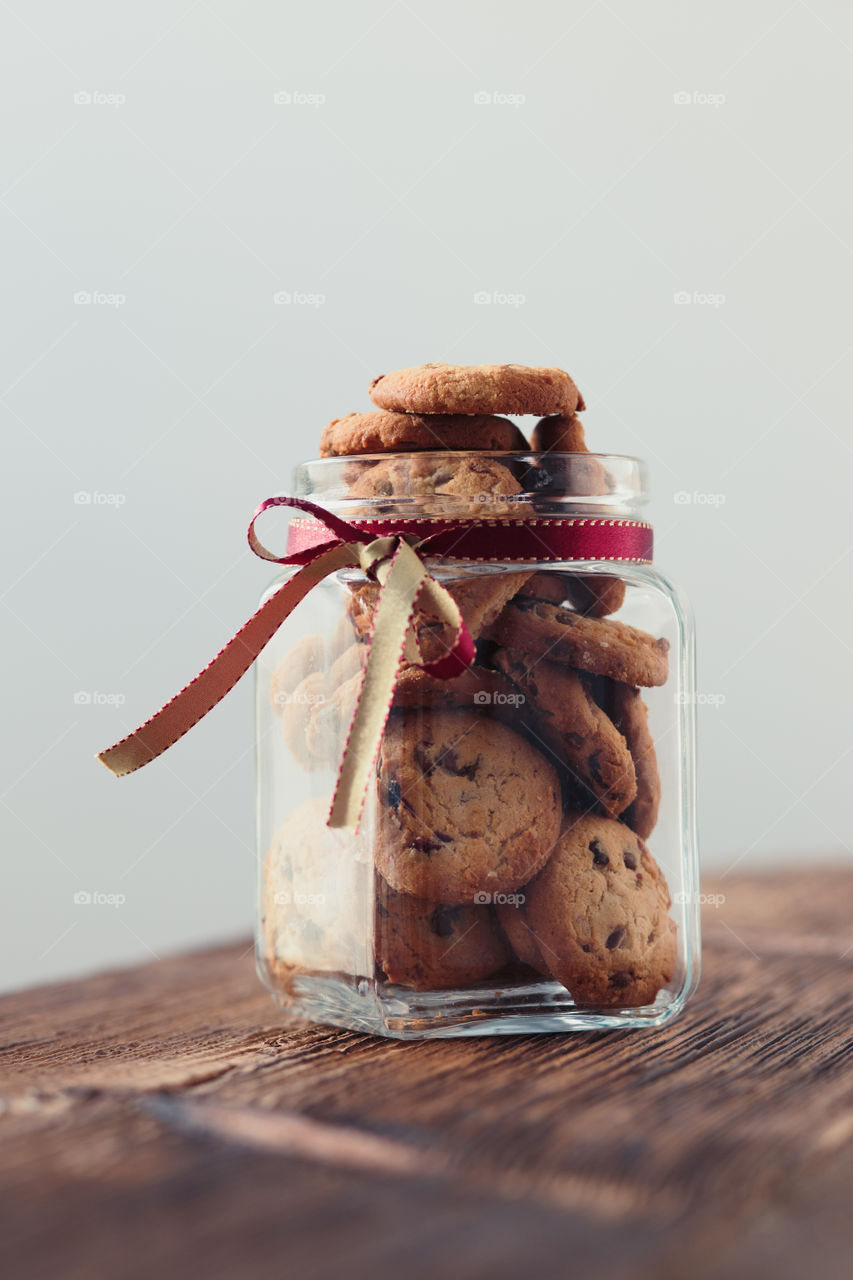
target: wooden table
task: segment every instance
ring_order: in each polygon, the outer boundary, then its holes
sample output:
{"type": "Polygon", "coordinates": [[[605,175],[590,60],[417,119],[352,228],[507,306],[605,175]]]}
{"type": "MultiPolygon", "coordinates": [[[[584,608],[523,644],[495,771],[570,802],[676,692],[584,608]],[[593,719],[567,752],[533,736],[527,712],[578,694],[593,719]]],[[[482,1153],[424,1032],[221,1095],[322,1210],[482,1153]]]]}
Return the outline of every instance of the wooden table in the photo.
{"type": "Polygon", "coordinates": [[[400,1043],[327,1028],[288,1024],[257,982],[247,947],[227,947],[0,1000],[0,1249],[6,1276],[82,1280],[288,1277],[556,1277],[753,1278],[849,1277],[853,1272],[853,922],[853,871],[827,869],[762,878],[734,876],[706,887],[727,901],[705,911],[705,977],[688,1013],[666,1030],[400,1043]]]}

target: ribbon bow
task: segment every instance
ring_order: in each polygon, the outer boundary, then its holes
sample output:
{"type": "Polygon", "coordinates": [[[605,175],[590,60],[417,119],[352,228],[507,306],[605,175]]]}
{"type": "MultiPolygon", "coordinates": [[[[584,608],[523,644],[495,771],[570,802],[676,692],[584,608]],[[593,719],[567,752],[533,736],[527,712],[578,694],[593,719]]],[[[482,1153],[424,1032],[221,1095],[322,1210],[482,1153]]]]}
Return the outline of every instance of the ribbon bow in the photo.
{"type": "MultiPolygon", "coordinates": [[[[254,512],[247,535],[252,552],[270,562],[296,566],[298,571],[275,591],[198,675],[140,727],[97,756],[117,778],[148,764],[175,743],[233,688],[300,601],[325,577],[344,568],[360,568],[379,584],[379,592],[366,667],[338,775],[329,820],[330,827],[356,827],[391,705],[399,668],[404,658],[423,667],[429,674],[447,679],[461,673],[473,662],[474,644],[454,597],[432,577],[406,533],[394,532],[362,541],[364,531],[307,500],[282,495],[266,499],[254,512]],[[279,504],[308,511],[332,536],[321,541],[312,536],[307,545],[292,549],[280,557],[265,548],[255,532],[256,521],[267,510],[279,504]],[[418,604],[449,626],[452,641],[448,652],[435,662],[423,663],[412,623],[418,604]]],[[[415,542],[422,553],[431,541],[430,535],[415,542]]]]}

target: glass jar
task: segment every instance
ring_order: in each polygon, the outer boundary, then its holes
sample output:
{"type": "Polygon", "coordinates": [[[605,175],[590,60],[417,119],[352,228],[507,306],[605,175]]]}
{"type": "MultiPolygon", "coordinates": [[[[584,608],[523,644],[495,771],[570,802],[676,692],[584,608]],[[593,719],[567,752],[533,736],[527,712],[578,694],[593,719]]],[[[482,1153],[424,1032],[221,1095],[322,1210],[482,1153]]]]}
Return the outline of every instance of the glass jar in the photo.
{"type": "MultiPolygon", "coordinates": [[[[431,574],[455,596],[477,647],[474,665],[461,676],[443,681],[404,661],[357,834],[325,825],[364,665],[379,586],[356,568],[333,573],[310,592],[267,646],[257,664],[260,892],[257,955],[262,980],[287,1011],[317,1021],[401,1038],[661,1026],[681,1011],[699,977],[698,887],[694,787],[694,659],[691,615],[681,594],[649,563],[551,557],[539,561],[427,560],[431,574]]],[[[647,499],[643,464],[633,458],[586,454],[419,453],[317,460],[297,468],[293,492],[348,520],[423,517],[560,520],[592,515],[636,522],[647,499]]],[[[422,657],[431,661],[446,651],[444,626],[422,610],[415,618],[422,657]]]]}

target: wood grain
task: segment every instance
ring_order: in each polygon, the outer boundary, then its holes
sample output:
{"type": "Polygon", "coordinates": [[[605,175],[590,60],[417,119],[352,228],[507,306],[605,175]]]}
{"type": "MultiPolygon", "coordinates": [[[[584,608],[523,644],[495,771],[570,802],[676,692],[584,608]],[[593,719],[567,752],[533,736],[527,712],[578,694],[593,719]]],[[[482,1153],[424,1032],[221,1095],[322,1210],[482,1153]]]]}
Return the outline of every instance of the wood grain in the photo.
{"type": "Polygon", "coordinates": [[[17,1275],[85,1277],[282,1276],[540,1276],[739,1277],[771,1270],[778,1280],[819,1269],[823,1278],[850,1275],[853,1237],[847,1205],[853,1168],[853,930],[849,917],[853,872],[828,868],[768,877],[732,876],[705,887],[725,900],[705,910],[705,977],[683,1019],[662,1030],[413,1042],[384,1041],[349,1032],[288,1022],[258,984],[247,948],[223,948],[0,1000],[0,1247],[17,1275]]]}

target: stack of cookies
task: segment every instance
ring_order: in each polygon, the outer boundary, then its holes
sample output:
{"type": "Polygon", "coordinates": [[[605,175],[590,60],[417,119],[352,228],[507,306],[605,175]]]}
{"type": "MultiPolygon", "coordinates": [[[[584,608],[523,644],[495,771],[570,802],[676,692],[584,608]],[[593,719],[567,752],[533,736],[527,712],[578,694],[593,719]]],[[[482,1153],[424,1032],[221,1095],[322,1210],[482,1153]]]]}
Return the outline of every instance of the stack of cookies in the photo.
{"type": "MultiPolygon", "coordinates": [[[[458,602],[478,651],[473,667],[452,681],[430,677],[418,665],[403,665],[378,760],[373,801],[369,804],[373,917],[373,960],[380,980],[421,991],[481,986],[488,979],[559,982],[579,1007],[607,1009],[648,1005],[674,976],[677,938],[665,878],[645,844],[657,822],[661,786],[642,688],[663,685],[668,675],[668,643],[612,617],[625,603],[626,585],[618,576],[530,568],[438,565],[434,571],[458,602]]],[[[349,458],[348,497],[373,512],[416,500],[424,511],[466,513],[496,520],[519,513],[519,495],[529,504],[531,455],[588,454],[573,471],[576,493],[606,495],[606,469],[587,449],[579,414],[586,406],[572,379],[563,370],[512,365],[470,367],[433,364],[376,377],[369,388],[376,410],[333,420],[321,435],[320,456],[349,458]],[[538,416],[529,444],[506,414],[538,416]]],[[[271,694],[294,757],[309,767],[337,765],[357,698],[378,595],[376,582],[350,576],[343,584],[343,618],[334,636],[306,636],[275,670],[271,694]]],[[[421,610],[414,621],[421,652],[427,662],[443,655],[452,641],[443,623],[421,610]]],[[[282,921],[268,903],[267,941],[282,921]]],[[[281,840],[266,876],[279,875],[281,840]]]]}

